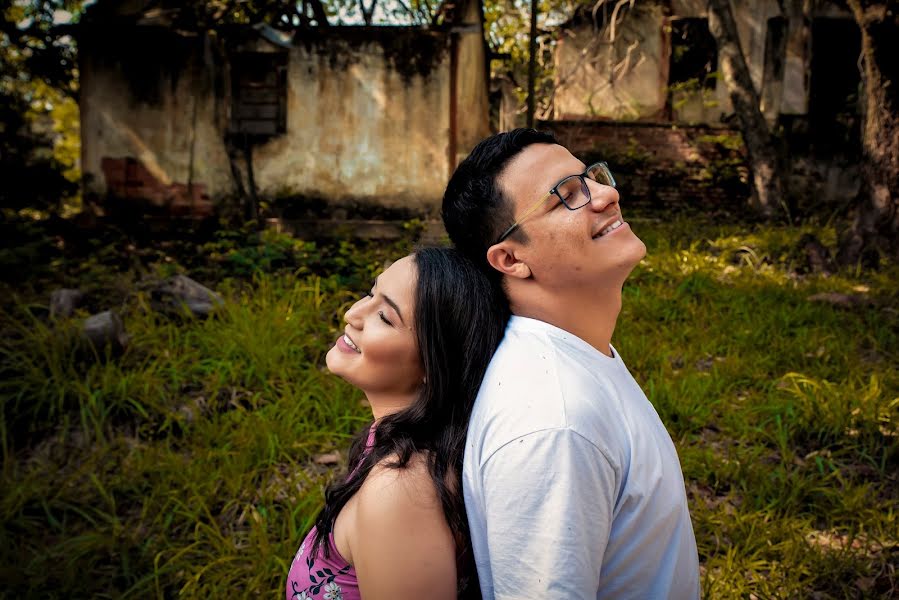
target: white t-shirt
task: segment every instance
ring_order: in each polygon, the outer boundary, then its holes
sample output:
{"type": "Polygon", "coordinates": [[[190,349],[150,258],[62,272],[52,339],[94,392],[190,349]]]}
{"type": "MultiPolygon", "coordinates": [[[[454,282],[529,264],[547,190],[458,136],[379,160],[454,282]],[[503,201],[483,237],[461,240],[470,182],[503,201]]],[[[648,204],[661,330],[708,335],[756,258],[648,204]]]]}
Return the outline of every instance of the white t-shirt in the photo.
{"type": "Polygon", "coordinates": [[[675,447],[662,422],[614,349],[614,357],[607,357],[579,338],[546,322],[513,316],[483,381],[469,424],[463,470],[463,490],[483,598],[558,598],[563,599],[624,598],[699,598],[699,575],[697,548],[687,505],[684,482],[675,447]]]}

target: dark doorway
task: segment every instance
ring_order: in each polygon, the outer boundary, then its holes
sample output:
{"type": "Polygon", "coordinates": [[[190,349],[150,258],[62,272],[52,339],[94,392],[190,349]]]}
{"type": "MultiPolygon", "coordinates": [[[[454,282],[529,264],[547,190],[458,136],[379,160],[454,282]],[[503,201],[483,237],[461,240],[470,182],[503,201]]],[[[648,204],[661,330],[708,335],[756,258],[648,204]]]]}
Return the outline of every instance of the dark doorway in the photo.
{"type": "Polygon", "coordinates": [[[767,20],[765,52],[761,94],[762,109],[765,113],[780,109],[780,101],[783,91],[788,20],[783,17],[774,17],[767,20]]]}
{"type": "Polygon", "coordinates": [[[703,120],[705,108],[712,105],[708,104],[713,99],[717,78],[717,46],[709,30],[707,19],[695,18],[675,18],[670,21],[670,55],[667,92],[665,112],[670,120],[685,121],[703,120]]]}
{"type": "Polygon", "coordinates": [[[715,81],[714,74],[717,69],[717,48],[716,43],[709,30],[707,19],[697,18],[679,18],[671,21],[671,54],[669,76],[669,85],[676,84],[683,84],[691,82],[709,89],[715,89],[715,81]]]}
{"type": "Polygon", "coordinates": [[[816,18],[812,24],[812,50],[809,107],[809,120],[811,141],[816,151],[830,154],[850,152],[858,147],[860,119],[860,77],[858,63],[861,47],[860,30],[852,20],[835,18],[816,18]]]}

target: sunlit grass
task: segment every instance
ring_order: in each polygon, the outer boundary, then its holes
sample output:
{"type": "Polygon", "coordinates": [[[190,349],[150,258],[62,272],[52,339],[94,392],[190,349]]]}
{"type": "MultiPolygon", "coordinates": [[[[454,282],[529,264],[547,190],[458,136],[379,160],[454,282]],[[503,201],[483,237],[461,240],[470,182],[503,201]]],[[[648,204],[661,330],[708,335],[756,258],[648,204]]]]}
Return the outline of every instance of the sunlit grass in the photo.
{"type": "MultiPolygon", "coordinates": [[[[136,285],[116,298],[132,342],[121,356],[97,356],[73,343],[80,317],[52,324],[26,293],[0,316],[0,386],[3,463],[0,499],[0,597],[274,597],[281,594],[289,562],[322,501],[322,487],[334,471],[315,463],[314,456],[345,447],[368,417],[359,393],[322,370],[322,355],[337,334],[340,315],[384,257],[370,253],[353,256],[341,245],[340,273],[330,277],[314,266],[259,270],[254,265],[272,263],[274,252],[223,248],[221,255],[240,255],[247,278],[217,280],[226,303],[211,319],[159,315],[136,285]]],[[[877,272],[801,275],[794,247],[803,229],[726,225],[679,217],[672,223],[632,219],[634,229],[648,244],[649,254],[626,287],[624,308],[614,342],[671,432],[681,457],[702,564],[704,596],[712,598],[882,597],[897,593],[899,479],[899,270],[892,264],[877,272]],[[808,299],[821,291],[854,294],[858,304],[848,309],[808,299]]],[[[836,233],[826,229],[817,234],[832,243],[836,233]]],[[[128,283],[85,282],[117,289],[128,283]]],[[[323,265],[322,250],[309,257],[323,265]]],[[[285,253],[292,244],[276,239],[285,253]]]]}
{"type": "MultiPolygon", "coordinates": [[[[744,233],[739,225],[639,224],[633,226],[648,242],[650,252],[626,289],[623,316],[616,334],[617,346],[672,433],[680,451],[704,573],[704,594],[714,598],[755,597],[768,598],[881,596],[899,592],[897,573],[899,482],[899,326],[897,270],[893,265],[878,273],[797,276],[794,246],[802,231],[783,228],[760,228],[744,233]],[[860,306],[848,309],[808,299],[821,291],[855,294],[860,306]]],[[[833,231],[823,231],[822,238],[833,238],[833,231]]]]}

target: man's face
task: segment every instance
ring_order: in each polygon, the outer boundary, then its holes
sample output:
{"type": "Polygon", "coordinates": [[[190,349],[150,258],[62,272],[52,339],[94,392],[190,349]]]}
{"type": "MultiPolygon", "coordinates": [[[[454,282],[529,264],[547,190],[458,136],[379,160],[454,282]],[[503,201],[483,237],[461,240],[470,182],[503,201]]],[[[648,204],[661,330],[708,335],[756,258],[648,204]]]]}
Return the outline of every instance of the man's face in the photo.
{"type": "MultiPolygon", "coordinates": [[[[515,253],[530,269],[532,277],[545,288],[560,291],[579,290],[590,291],[602,287],[619,287],[647,252],[645,246],[621,216],[618,193],[614,188],[587,180],[592,199],[585,207],[572,211],[567,209],[555,194],[522,222],[521,228],[529,240],[524,244],[516,243],[515,253]],[[610,231],[608,227],[620,220],[622,225],[610,231]]],[[[497,180],[504,195],[513,204],[513,215],[517,219],[566,176],[582,173],[586,166],[562,146],[553,144],[535,144],[527,147],[510,161],[497,180]]]]}

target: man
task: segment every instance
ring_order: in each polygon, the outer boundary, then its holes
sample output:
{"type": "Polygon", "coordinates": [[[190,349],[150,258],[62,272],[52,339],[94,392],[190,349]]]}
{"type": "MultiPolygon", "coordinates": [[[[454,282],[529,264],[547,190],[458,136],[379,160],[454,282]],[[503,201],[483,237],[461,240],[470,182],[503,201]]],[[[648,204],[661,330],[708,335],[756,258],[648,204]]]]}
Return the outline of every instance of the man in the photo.
{"type": "Polygon", "coordinates": [[[443,221],[454,244],[495,278],[505,292],[513,315],[484,379],[471,417],[464,460],[463,489],[482,592],[485,598],[698,598],[699,592],[698,558],[680,466],[674,445],[657,414],[610,343],[621,306],[623,283],[645,254],[645,246],[622,217],[612,176],[604,162],[586,166],[547,134],[523,128],[483,140],[459,166],[450,181],[443,200],[443,221]]]}

